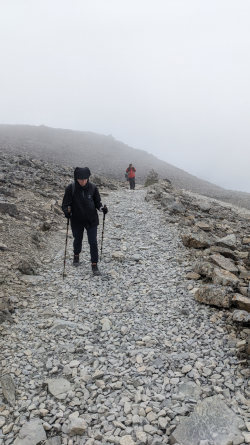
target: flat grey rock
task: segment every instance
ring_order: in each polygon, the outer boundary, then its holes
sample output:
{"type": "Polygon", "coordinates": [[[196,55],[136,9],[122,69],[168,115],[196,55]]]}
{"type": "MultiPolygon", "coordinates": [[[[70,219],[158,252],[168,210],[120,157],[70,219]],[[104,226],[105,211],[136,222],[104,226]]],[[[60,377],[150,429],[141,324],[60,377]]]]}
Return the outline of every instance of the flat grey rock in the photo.
{"type": "Polygon", "coordinates": [[[48,388],[49,392],[53,395],[58,399],[64,398],[61,396],[68,392],[71,388],[71,385],[69,381],[68,383],[68,380],[61,378],[57,378],[59,379],[50,379],[45,382],[48,384],[48,388]]]}
{"type": "Polygon", "coordinates": [[[235,235],[233,234],[231,234],[217,240],[216,244],[220,246],[227,247],[233,249],[235,249],[237,245],[237,240],[235,235]]]}
{"type": "Polygon", "coordinates": [[[199,445],[201,440],[211,441],[215,445],[229,445],[230,441],[233,443],[234,439],[240,436],[241,432],[238,427],[239,423],[239,419],[231,409],[217,396],[213,396],[206,399],[199,403],[195,408],[194,412],[187,418],[182,419],[171,437],[171,444],[179,443],[181,445],[199,445]]]}
{"type": "Polygon", "coordinates": [[[189,382],[185,382],[180,384],[178,388],[179,393],[184,395],[186,397],[193,398],[191,399],[199,400],[200,396],[202,391],[200,387],[193,382],[191,381],[189,382]]]}
{"type": "Polygon", "coordinates": [[[61,443],[61,438],[60,436],[56,436],[47,440],[46,441],[44,445],[61,445],[62,441],[61,443]]]}
{"type": "Polygon", "coordinates": [[[230,286],[234,288],[236,288],[238,285],[240,281],[238,277],[234,274],[226,270],[215,267],[212,273],[212,278],[214,283],[219,285],[226,286],[230,286]]]}
{"type": "Polygon", "coordinates": [[[183,243],[186,247],[198,249],[203,249],[211,246],[213,243],[212,239],[205,233],[185,233],[187,234],[182,235],[182,239],[183,243]]]}
{"type": "Polygon", "coordinates": [[[35,419],[24,424],[19,432],[18,438],[14,441],[14,445],[36,445],[40,443],[42,441],[46,440],[46,434],[44,429],[42,425],[42,421],[39,419],[35,419]]]}
{"type": "Polygon", "coordinates": [[[4,397],[8,402],[10,405],[14,406],[15,404],[15,385],[13,380],[10,375],[9,375],[6,374],[1,377],[1,384],[4,397]]]}
{"type": "Polygon", "coordinates": [[[212,261],[218,266],[232,273],[238,273],[238,269],[235,265],[235,264],[231,259],[227,258],[224,257],[224,256],[217,253],[218,254],[213,254],[211,257],[212,261]]]}
{"type": "Polygon", "coordinates": [[[53,326],[49,329],[52,331],[57,331],[63,329],[71,328],[75,329],[79,327],[82,327],[77,324],[77,323],[62,319],[56,319],[53,324],[53,326]]]}

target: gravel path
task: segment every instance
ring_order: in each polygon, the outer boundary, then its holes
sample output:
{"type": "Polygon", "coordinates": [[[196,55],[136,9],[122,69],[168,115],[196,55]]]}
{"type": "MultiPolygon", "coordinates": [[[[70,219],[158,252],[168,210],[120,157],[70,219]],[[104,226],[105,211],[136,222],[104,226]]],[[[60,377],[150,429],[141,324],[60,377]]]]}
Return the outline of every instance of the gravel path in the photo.
{"type": "MultiPolygon", "coordinates": [[[[93,277],[90,268],[88,244],[85,236],[80,266],[75,268],[71,265],[72,239],[69,240],[67,275],[63,283],[61,275],[64,249],[65,231],[58,231],[51,246],[54,253],[52,260],[47,260],[42,273],[27,290],[27,295],[15,315],[13,324],[6,322],[2,325],[2,370],[13,378],[16,388],[16,404],[12,407],[7,403],[0,401],[0,444],[29,444],[17,438],[21,426],[31,420],[40,418],[47,437],[55,437],[54,442],[43,442],[50,444],[85,444],[90,445],[121,444],[168,444],[172,432],[183,416],[192,412],[197,401],[219,393],[223,399],[243,421],[247,420],[246,388],[247,380],[236,356],[235,339],[227,329],[226,312],[196,303],[188,290],[193,286],[184,277],[191,269],[186,249],[181,243],[178,225],[165,225],[163,212],[144,200],[145,190],[138,189],[134,191],[123,190],[112,192],[102,200],[110,207],[106,220],[101,277],[93,277]]],[[[102,224],[98,232],[100,240],[102,224]]]]}

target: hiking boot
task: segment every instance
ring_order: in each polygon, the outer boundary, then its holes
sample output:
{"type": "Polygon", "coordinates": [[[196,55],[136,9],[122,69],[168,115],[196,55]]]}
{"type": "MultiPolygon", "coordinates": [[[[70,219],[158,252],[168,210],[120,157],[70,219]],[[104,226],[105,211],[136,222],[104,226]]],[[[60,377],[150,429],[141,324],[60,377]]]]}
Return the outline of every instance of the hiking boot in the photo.
{"type": "Polygon", "coordinates": [[[101,272],[100,272],[96,263],[93,263],[92,265],[92,269],[93,275],[97,276],[101,275],[101,272]]]}
{"type": "Polygon", "coordinates": [[[73,264],[75,267],[79,266],[79,255],[74,254],[73,263],[73,264]]]}

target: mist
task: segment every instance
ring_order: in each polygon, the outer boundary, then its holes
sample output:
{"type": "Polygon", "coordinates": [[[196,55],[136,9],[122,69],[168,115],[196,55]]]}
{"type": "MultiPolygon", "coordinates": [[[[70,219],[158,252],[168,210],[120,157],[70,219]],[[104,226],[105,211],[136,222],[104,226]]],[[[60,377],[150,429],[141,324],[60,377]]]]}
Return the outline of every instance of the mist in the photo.
{"type": "Polygon", "coordinates": [[[108,134],[134,147],[145,150],[174,165],[202,178],[226,188],[250,192],[250,176],[248,172],[250,160],[250,130],[249,126],[250,106],[250,63],[249,59],[250,39],[249,17],[250,4],[247,0],[235,1],[165,0],[126,0],[88,0],[58,0],[38,2],[31,0],[14,0],[1,3],[0,26],[0,45],[2,60],[0,76],[1,94],[0,123],[42,125],[108,134]]]}

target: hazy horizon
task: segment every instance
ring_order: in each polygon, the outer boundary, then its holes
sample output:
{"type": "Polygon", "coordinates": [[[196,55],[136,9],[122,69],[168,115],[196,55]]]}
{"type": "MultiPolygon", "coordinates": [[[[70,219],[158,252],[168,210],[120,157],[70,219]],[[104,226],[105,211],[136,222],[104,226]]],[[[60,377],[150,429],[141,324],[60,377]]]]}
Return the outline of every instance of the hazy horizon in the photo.
{"type": "Polygon", "coordinates": [[[250,29],[249,25],[250,3],[246,0],[212,0],[208,2],[176,0],[139,0],[135,2],[116,0],[77,0],[73,3],[68,0],[35,2],[31,0],[14,0],[1,4],[0,25],[2,68],[0,74],[1,96],[0,123],[8,124],[45,125],[51,127],[93,132],[106,135],[111,134],[117,139],[132,147],[147,151],[161,159],[198,177],[228,189],[250,192],[250,177],[248,170],[250,159],[250,88],[249,84],[250,72],[249,50],[250,44],[250,29]]]}

